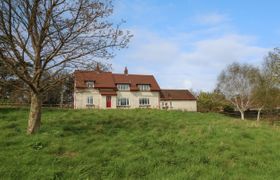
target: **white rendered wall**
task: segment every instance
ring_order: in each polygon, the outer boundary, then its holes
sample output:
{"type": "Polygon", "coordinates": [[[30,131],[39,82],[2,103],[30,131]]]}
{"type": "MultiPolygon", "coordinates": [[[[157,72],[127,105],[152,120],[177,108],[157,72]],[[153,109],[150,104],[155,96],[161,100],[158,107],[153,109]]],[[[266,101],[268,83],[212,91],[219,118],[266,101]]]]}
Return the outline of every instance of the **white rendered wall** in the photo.
{"type": "Polygon", "coordinates": [[[75,90],[74,97],[74,108],[76,109],[78,109],[89,108],[85,105],[87,105],[87,97],[89,96],[93,96],[93,103],[95,106],[95,108],[101,108],[102,97],[99,92],[99,90],[93,89],[85,89],[81,90],[75,90]]]}
{"type": "MultiPolygon", "coordinates": [[[[144,92],[138,91],[140,92],[122,91],[118,91],[116,96],[111,96],[111,109],[115,109],[116,108],[117,98],[128,98],[129,100],[129,107],[132,108],[139,108],[139,99],[142,98],[149,98],[150,106],[150,108],[160,108],[159,99],[160,99],[159,94],[159,92],[144,92]]],[[[87,97],[89,96],[93,96],[93,100],[95,107],[95,108],[106,109],[106,96],[102,96],[99,92],[99,90],[93,89],[85,89],[81,90],[75,90],[74,97],[74,109],[78,109],[89,108],[85,105],[87,105],[87,97]]]]}
{"type": "Polygon", "coordinates": [[[139,108],[139,99],[142,98],[149,98],[150,106],[150,108],[160,108],[159,101],[159,92],[152,92],[140,91],[136,92],[124,91],[118,91],[117,94],[117,98],[128,98],[129,100],[129,104],[130,108],[139,108]]]}
{"type": "Polygon", "coordinates": [[[189,111],[195,111],[196,113],[197,109],[197,102],[194,100],[174,100],[170,101],[162,101],[160,102],[161,108],[165,108],[164,107],[167,102],[168,109],[189,111]],[[171,105],[170,103],[171,101],[171,105]]]}

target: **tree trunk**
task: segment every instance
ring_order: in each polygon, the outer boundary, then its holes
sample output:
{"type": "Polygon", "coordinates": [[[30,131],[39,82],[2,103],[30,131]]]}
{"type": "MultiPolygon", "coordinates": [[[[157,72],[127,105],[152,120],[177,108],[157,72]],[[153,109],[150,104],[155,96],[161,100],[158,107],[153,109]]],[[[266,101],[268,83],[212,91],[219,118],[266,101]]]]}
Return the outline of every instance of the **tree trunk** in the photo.
{"type": "Polygon", "coordinates": [[[41,115],[42,99],[40,95],[35,93],[31,93],[31,103],[29,115],[28,126],[27,130],[27,134],[33,134],[37,132],[38,132],[39,129],[41,124],[41,115]]]}
{"type": "Polygon", "coordinates": [[[258,109],[257,120],[258,123],[260,121],[260,117],[262,109],[262,107],[258,109]]]}
{"type": "Polygon", "coordinates": [[[60,93],[60,108],[64,107],[63,106],[64,98],[64,92],[63,89],[60,93]]]}
{"type": "Polygon", "coordinates": [[[244,111],[240,111],[242,121],[243,120],[245,120],[244,113],[244,111]]]}

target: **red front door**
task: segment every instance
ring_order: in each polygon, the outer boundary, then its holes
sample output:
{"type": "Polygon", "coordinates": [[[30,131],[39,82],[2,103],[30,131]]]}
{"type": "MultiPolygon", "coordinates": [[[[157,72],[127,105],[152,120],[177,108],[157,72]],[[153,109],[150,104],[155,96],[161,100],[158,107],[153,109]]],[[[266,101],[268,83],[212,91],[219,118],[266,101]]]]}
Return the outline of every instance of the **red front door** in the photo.
{"type": "Polygon", "coordinates": [[[106,106],[107,108],[111,108],[111,96],[106,96],[106,106]]]}

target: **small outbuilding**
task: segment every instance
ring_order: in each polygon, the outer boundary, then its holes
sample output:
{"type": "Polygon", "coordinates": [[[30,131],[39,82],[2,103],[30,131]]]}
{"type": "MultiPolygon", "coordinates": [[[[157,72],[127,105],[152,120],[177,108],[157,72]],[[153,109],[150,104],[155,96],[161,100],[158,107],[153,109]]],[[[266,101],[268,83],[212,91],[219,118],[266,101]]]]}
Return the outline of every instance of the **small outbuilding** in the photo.
{"type": "Polygon", "coordinates": [[[197,111],[197,101],[193,94],[191,93],[187,90],[172,90],[164,89],[166,90],[161,90],[160,95],[160,105],[161,109],[182,110],[185,111],[197,111]]]}

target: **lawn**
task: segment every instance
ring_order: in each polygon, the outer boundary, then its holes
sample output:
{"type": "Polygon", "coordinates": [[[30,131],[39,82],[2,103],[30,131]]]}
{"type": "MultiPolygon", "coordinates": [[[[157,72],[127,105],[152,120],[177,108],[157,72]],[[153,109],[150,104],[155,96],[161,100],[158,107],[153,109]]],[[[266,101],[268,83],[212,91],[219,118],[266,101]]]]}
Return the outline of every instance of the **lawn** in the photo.
{"type": "Polygon", "coordinates": [[[42,120],[42,127],[39,134],[28,137],[25,133],[27,123],[28,109],[7,109],[1,108],[0,113],[0,179],[276,179],[280,177],[280,133],[279,128],[263,123],[259,125],[252,121],[243,121],[213,113],[197,113],[173,111],[147,110],[66,110],[44,109],[42,120]]]}

